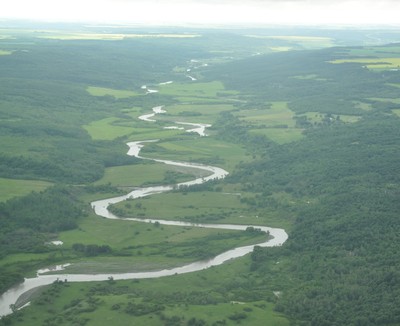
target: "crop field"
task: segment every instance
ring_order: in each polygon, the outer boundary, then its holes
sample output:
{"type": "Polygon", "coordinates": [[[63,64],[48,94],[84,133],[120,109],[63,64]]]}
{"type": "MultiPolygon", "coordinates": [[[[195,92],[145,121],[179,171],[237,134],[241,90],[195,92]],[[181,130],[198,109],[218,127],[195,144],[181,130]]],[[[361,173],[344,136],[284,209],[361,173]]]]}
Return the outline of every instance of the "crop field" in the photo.
{"type": "Polygon", "coordinates": [[[140,93],[130,90],[123,90],[107,88],[90,86],[86,89],[90,95],[95,96],[100,96],[98,97],[105,96],[111,96],[117,99],[122,99],[136,96],[140,95],[140,93]]]}
{"type": "Polygon", "coordinates": [[[33,180],[24,180],[12,179],[0,178],[0,202],[3,202],[14,197],[17,197],[26,195],[33,191],[39,192],[45,189],[51,185],[51,183],[43,181],[33,180]]]}

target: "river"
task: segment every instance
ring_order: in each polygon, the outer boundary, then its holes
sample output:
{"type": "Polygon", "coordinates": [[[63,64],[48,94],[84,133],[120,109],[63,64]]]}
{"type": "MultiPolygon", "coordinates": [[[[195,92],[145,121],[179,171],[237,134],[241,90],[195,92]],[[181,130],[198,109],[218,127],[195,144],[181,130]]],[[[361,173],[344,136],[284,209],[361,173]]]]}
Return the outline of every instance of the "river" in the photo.
{"type": "MultiPolygon", "coordinates": [[[[133,156],[138,158],[176,166],[194,168],[210,172],[208,176],[173,185],[145,187],[136,189],[125,195],[107,199],[92,202],[91,205],[95,213],[100,216],[111,219],[122,219],[128,221],[136,222],[153,223],[157,222],[164,225],[181,226],[190,226],[206,228],[238,230],[244,230],[250,226],[269,232],[270,236],[265,242],[256,244],[262,247],[280,246],[287,240],[288,236],[284,229],[250,225],[216,224],[208,224],[192,223],[177,221],[170,221],[155,219],[124,218],[116,216],[107,209],[109,205],[123,201],[129,198],[133,199],[161,193],[172,190],[176,187],[189,186],[206,182],[210,180],[221,179],[228,175],[228,172],[221,168],[202,164],[147,158],[140,156],[140,151],[147,142],[155,142],[158,140],[149,140],[147,141],[131,142],[127,144],[129,148],[127,155],[133,156]]],[[[15,303],[22,294],[37,287],[50,284],[57,280],[65,280],[72,282],[104,281],[112,278],[116,280],[155,278],[198,271],[222,264],[228,260],[241,257],[253,251],[254,245],[248,245],[229,250],[211,259],[194,262],[183,266],[156,271],[124,273],[90,274],[72,274],[62,273],[54,274],[38,273],[36,277],[30,278],[26,278],[22,284],[16,285],[0,296],[0,317],[12,313],[10,306],[15,303]]],[[[156,114],[163,113],[162,107],[153,108],[153,113],[139,117],[143,120],[153,122],[152,117],[156,114]]],[[[201,125],[200,130],[194,131],[204,136],[204,130],[208,125],[201,125]]],[[[51,270],[43,270],[40,272],[51,272],[51,270]]]]}

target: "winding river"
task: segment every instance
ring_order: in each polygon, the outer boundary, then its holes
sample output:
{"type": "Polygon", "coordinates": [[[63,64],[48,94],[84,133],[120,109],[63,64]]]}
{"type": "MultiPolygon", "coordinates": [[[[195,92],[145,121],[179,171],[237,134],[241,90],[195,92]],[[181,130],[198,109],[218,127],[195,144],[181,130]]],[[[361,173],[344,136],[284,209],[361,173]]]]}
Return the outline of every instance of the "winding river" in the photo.
{"type": "MultiPolygon", "coordinates": [[[[125,195],[107,199],[92,202],[91,205],[95,213],[100,216],[111,219],[122,219],[128,221],[150,223],[157,222],[164,225],[181,226],[190,226],[206,228],[238,230],[245,230],[247,227],[252,226],[270,234],[269,239],[262,243],[257,243],[258,246],[265,247],[280,246],[287,240],[288,236],[286,232],[282,229],[262,226],[246,225],[216,224],[201,224],[178,221],[172,221],[152,219],[123,218],[114,215],[107,209],[109,205],[123,201],[129,198],[133,199],[156,194],[172,190],[176,187],[189,186],[206,182],[210,180],[223,178],[229,173],[221,168],[200,164],[157,159],[151,159],[140,156],[140,151],[147,142],[155,142],[158,140],[149,140],[147,141],[131,142],[127,144],[129,148],[127,155],[133,156],[141,159],[154,161],[170,165],[194,168],[209,172],[208,176],[173,185],[146,187],[136,189],[125,195]]],[[[14,304],[21,295],[37,287],[50,284],[57,280],[67,280],[71,282],[105,281],[111,277],[116,280],[154,278],[198,271],[222,264],[228,260],[240,257],[249,253],[253,250],[254,245],[238,247],[220,254],[212,259],[194,262],[180,267],[155,271],[126,273],[88,274],[69,274],[65,273],[51,274],[46,274],[49,270],[41,270],[36,277],[30,278],[26,278],[23,283],[13,287],[0,296],[0,317],[12,313],[10,305],[14,304]]],[[[197,132],[201,136],[205,136],[204,129],[210,125],[174,122],[177,124],[195,126],[199,127],[186,131],[193,132],[197,132]]],[[[142,116],[138,118],[145,121],[154,121],[152,118],[157,114],[165,112],[160,106],[153,109],[153,113],[142,116]]]]}

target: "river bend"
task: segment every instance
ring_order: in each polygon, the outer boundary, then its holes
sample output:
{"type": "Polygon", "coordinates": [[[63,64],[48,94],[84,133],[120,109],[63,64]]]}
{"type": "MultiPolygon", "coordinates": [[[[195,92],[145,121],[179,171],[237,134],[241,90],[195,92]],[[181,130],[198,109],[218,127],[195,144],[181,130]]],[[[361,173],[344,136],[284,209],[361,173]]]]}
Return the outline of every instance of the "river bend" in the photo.
{"type": "MultiPolygon", "coordinates": [[[[255,244],[262,247],[267,247],[280,246],[286,241],[288,237],[287,233],[283,229],[252,225],[213,224],[191,223],[179,221],[171,221],[155,219],[149,219],[127,218],[119,217],[113,214],[107,209],[109,205],[123,201],[129,198],[134,199],[169,191],[176,187],[189,186],[206,182],[211,180],[224,178],[229,173],[218,167],[210,166],[196,163],[180,162],[168,160],[154,159],[147,158],[140,156],[140,151],[147,142],[154,142],[158,140],[150,140],[146,141],[131,142],[127,144],[129,148],[127,155],[133,156],[141,159],[150,160],[170,165],[194,168],[209,172],[208,176],[181,183],[174,185],[156,186],[140,188],[134,190],[125,195],[107,199],[95,201],[90,204],[97,215],[110,219],[121,219],[134,222],[154,223],[155,222],[166,225],[179,226],[190,226],[206,228],[238,230],[244,230],[250,226],[269,232],[270,236],[265,242],[255,244]]],[[[38,273],[36,277],[30,278],[26,278],[22,284],[16,285],[0,296],[0,317],[12,313],[10,305],[14,304],[21,295],[37,287],[50,284],[57,280],[65,280],[72,282],[105,281],[111,277],[115,280],[140,279],[161,277],[198,271],[222,264],[228,260],[244,256],[249,253],[254,249],[254,245],[249,245],[232,249],[218,255],[211,259],[194,262],[183,266],[156,271],[124,273],[90,274],[72,274],[62,273],[54,274],[38,273]]],[[[148,115],[141,116],[142,120],[147,121],[153,121],[151,118],[156,114],[163,113],[162,107],[157,107],[148,115]]],[[[202,125],[199,135],[204,135],[204,129],[210,125],[202,125]]],[[[47,272],[53,270],[41,270],[47,272]]]]}

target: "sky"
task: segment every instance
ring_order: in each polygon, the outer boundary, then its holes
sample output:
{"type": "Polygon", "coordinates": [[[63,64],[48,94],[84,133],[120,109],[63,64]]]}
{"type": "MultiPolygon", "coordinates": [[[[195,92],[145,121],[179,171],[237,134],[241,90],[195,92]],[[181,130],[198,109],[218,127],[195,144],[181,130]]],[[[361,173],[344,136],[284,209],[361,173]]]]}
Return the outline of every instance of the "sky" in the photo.
{"type": "Polygon", "coordinates": [[[0,19],[21,19],[56,22],[77,22],[133,24],[169,25],[232,25],[236,24],[255,25],[361,25],[400,25],[400,0],[1,0],[0,19]]]}

